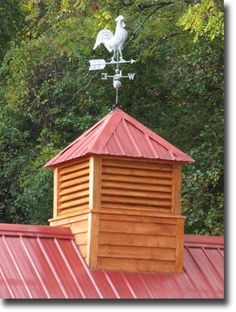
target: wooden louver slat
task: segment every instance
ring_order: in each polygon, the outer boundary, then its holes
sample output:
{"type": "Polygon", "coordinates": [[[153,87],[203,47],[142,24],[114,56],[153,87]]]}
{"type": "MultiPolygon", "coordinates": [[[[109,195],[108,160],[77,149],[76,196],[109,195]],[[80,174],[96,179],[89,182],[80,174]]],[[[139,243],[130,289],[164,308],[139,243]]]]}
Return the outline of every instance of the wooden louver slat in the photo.
{"type": "Polygon", "coordinates": [[[128,161],[113,159],[108,159],[104,158],[103,161],[104,166],[117,167],[124,168],[128,168],[150,170],[156,170],[163,171],[171,172],[172,170],[173,165],[172,164],[162,163],[164,164],[159,163],[157,168],[157,164],[152,162],[150,162],[144,163],[140,161],[138,162],[132,161],[128,161]]]}
{"type": "Polygon", "coordinates": [[[124,197],[120,197],[104,195],[103,197],[102,195],[102,202],[117,203],[136,204],[141,204],[145,206],[171,206],[171,200],[167,200],[161,199],[162,200],[150,199],[136,198],[128,197],[122,196],[124,197]]]}
{"type": "Polygon", "coordinates": [[[117,196],[124,197],[124,196],[136,198],[137,196],[137,198],[142,197],[140,198],[157,199],[167,199],[171,200],[171,193],[154,192],[146,191],[139,191],[134,190],[116,189],[103,188],[102,190],[102,194],[105,195],[117,196]]]}
{"type": "Polygon", "coordinates": [[[154,192],[171,193],[172,191],[171,186],[169,185],[155,185],[149,184],[135,183],[135,187],[133,183],[127,182],[107,181],[102,181],[102,188],[105,189],[105,188],[110,189],[111,187],[111,189],[130,190],[137,190],[154,192]]]}
{"type": "MultiPolygon", "coordinates": [[[[147,172],[146,170],[138,169],[124,168],[108,167],[104,166],[102,172],[102,173],[109,174],[117,174],[121,175],[121,174],[130,176],[135,176],[139,177],[140,176],[147,177],[147,172]]],[[[171,178],[172,177],[171,172],[160,171],[156,170],[158,171],[152,171],[148,172],[148,176],[153,177],[167,178],[171,178]]]]}
{"type": "Polygon", "coordinates": [[[102,181],[111,181],[128,182],[136,184],[144,183],[143,184],[163,185],[167,185],[171,186],[172,184],[172,183],[171,179],[166,178],[154,177],[134,177],[131,175],[118,175],[120,174],[115,175],[107,174],[103,174],[102,177],[102,181]]]}

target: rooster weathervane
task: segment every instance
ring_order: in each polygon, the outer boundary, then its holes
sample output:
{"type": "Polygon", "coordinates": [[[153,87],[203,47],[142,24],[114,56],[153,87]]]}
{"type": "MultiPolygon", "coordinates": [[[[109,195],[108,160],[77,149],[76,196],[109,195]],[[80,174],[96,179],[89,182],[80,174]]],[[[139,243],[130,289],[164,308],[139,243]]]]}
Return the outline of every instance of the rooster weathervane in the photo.
{"type": "Polygon", "coordinates": [[[122,70],[120,70],[119,65],[127,63],[132,64],[136,61],[132,59],[128,61],[123,58],[122,49],[123,51],[124,44],[127,38],[128,34],[125,28],[124,17],[121,15],[115,19],[116,23],[117,23],[115,33],[113,36],[112,30],[104,29],[98,32],[95,44],[93,50],[95,50],[102,43],[110,53],[113,52],[113,56],[109,62],[107,62],[103,59],[90,60],[90,65],[89,70],[99,70],[104,69],[106,65],[114,64],[116,65],[115,74],[113,75],[109,75],[106,73],[102,73],[102,80],[106,80],[109,78],[113,78],[113,85],[116,90],[116,101],[114,106],[117,106],[119,101],[119,90],[121,86],[121,78],[128,78],[129,80],[133,80],[135,75],[134,73],[128,73],[126,77],[122,74],[122,70]]]}

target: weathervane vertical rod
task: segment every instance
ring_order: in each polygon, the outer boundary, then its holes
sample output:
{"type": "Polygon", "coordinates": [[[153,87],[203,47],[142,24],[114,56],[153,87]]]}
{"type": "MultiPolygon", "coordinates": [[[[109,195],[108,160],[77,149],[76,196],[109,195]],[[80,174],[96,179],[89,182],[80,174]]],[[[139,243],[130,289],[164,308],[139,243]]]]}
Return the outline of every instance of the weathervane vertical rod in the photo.
{"type": "MultiPolygon", "coordinates": [[[[119,91],[117,86],[116,89],[116,97],[115,106],[117,107],[119,104],[119,91]]],[[[116,57],[116,62],[117,74],[119,70],[119,57],[118,52],[117,50],[116,57]]]]}
{"type": "Polygon", "coordinates": [[[116,88],[116,106],[118,106],[119,100],[119,90],[120,89],[116,88]]]}

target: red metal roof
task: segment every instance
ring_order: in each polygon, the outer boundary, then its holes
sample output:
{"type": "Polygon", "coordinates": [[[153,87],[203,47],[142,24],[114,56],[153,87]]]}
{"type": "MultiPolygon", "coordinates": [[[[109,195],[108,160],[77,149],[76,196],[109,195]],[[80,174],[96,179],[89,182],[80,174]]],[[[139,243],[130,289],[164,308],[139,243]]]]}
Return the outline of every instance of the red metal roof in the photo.
{"type": "Polygon", "coordinates": [[[149,129],[133,118],[118,108],[116,108],[88,130],[63,150],[49,161],[46,163],[45,167],[55,167],[62,163],[73,160],[85,155],[92,154],[129,157],[155,159],[183,162],[193,162],[193,159],[149,129]]]}
{"type": "Polygon", "coordinates": [[[110,272],[102,270],[94,271],[88,269],[75,243],[70,229],[58,227],[0,224],[0,298],[7,298],[129,298],[133,299],[140,298],[224,298],[224,242],[222,237],[210,237],[185,235],[185,256],[183,273],[177,274],[126,272],[110,272]]]}

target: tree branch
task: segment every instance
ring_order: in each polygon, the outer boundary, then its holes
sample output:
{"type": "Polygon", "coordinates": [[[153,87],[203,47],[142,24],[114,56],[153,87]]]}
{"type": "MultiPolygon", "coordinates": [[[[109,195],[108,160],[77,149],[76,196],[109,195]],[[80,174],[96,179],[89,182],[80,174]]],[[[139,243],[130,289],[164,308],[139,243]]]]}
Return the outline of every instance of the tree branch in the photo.
{"type": "MultiPolygon", "coordinates": [[[[141,5],[141,4],[138,6],[141,11],[143,11],[143,10],[158,6],[163,6],[171,4],[174,4],[174,2],[165,2],[161,1],[163,2],[158,2],[146,4],[141,5]]],[[[187,4],[196,4],[200,1],[196,0],[186,0],[182,1],[185,2],[187,4]]]]}
{"type": "Polygon", "coordinates": [[[158,40],[151,46],[150,51],[151,51],[157,46],[155,45],[161,44],[171,38],[179,35],[183,33],[181,32],[177,32],[167,35],[164,37],[158,40]]]}
{"type": "Polygon", "coordinates": [[[133,5],[133,1],[132,0],[124,1],[126,0],[121,0],[119,1],[122,6],[127,7],[133,5]]]}
{"type": "Polygon", "coordinates": [[[134,37],[141,27],[143,27],[143,26],[152,15],[158,10],[166,6],[174,4],[174,2],[165,2],[160,4],[158,4],[160,5],[156,7],[144,20],[135,31],[131,36],[127,43],[126,42],[125,46],[129,44],[129,43],[134,37]]]}
{"type": "Polygon", "coordinates": [[[149,8],[155,7],[157,6],[158,8],[161,7],[167,6],[171,4],[174,4],[174,2],[157,2],[155,3],[143,5],[140,5],[138,6],[141,11],[142,11],[149,8]]]}
{"type": "MultiPolygon", "coordinates": [[[[72,95],[71,99],[64,104],[65,105],[69,104],[70,103],[74,100],[75,96],[79,94],[82,91],[88,88],[91,83],[93,80],[98,74],[99,73],[95,73],[89,80],[86,84],[86,85],[83,86],[72,95]]],[[[85,77],[87,77],[90,72],[89,71],[85,77]]]]}

